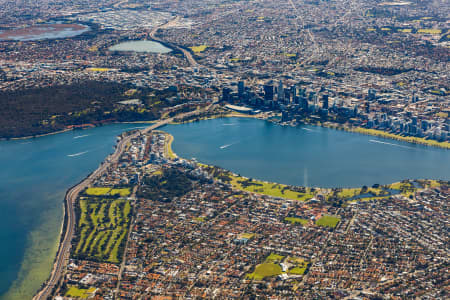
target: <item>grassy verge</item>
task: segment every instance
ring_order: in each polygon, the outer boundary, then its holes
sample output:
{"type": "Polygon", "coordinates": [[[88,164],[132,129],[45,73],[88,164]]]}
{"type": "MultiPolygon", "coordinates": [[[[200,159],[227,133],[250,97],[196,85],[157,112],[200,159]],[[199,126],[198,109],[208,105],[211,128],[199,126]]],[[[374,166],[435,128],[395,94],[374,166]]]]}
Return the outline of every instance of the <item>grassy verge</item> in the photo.
{"type": "Polygon", "coordinates": [[[412,143],[421,144],[429,146],[442,147],[440,148],[450,149],[450,142],[439,142],[434,140],[430,140],[423,138],[417,137],[403,136],[396,134],[391,133],[380,130],[373,129],[369,129],[357,127],[358,128],[349,128],[349,131],[376,136],[386,138],[407,142],[412,143]]]}

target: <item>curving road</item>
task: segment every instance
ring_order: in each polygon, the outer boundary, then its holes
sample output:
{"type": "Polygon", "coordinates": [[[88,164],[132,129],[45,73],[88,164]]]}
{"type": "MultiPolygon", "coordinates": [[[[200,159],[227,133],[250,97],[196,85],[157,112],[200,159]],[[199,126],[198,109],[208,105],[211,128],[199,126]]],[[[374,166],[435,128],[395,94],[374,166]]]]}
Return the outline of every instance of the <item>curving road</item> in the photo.
{"type": "MultiPolygon", "coordinates": [[[[164,43],[164,41],[160,39],[155,36],[159,28],[160,29],[169,27],[177,22],[180,18],[179,16],[178,16],[173,19],[162,25],[153,28],[149,35],[153,40],[164,43]]],[[[196,67],[200,66],[189,51],[183,48],[176,45],[173,45],[176,49],[181,51],[188,61],[192,67],[196,67]]]]}
{"type": "Polygon", "coordinates": [[[203,111],[209,110],[214,104],[214,102],[203,109],[185,113],[160,121],[150,126],[131,135],[127,136],[120,140],[116,147],[115,152],[92,173],[85,179],[77,185],[71,188],[66,194],[65,200],[66,204],[67,223],[65,227],[64,237],[60,245],[51,274],[49,279],[44,286],[33,298],[33,300],[45,300],[50,296],[53,289],[58,283],[63,273],[70,254],[71,242],[75,228],[75,221],[74,204],[80,192],[93,183],[95,179],[105,171],[106,171],[109,166],[118,161],[126,146],[130,140],[142,133],[145,134],[150,131],[170,123],[176,118],[181,118],[191,116],[203,111]]]}

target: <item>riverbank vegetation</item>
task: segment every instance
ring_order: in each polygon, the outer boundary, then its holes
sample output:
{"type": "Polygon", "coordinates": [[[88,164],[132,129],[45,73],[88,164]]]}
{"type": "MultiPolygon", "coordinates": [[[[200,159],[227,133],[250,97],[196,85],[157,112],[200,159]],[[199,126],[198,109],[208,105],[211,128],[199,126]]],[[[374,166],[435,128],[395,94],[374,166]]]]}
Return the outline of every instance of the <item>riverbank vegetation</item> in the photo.
{"type": "Polygon", "coordinates": [[[236,189],[275,197],[284,198],[302,201],[306,201],[314,197],[314,192],[311,188],[288,186],[288,185],[273,183],[242,177],[231,172],[220,168],[219,168],[202,164],[200,165],[209,172],[214,178],[230,184],[236,189]]]}
{"type": "Polygon", "coordinates": [[[450,149],[450,142],[445,141],[441,142],[435,140],[431,140],[419,137],[405,136],[400,135],[380,130],[373,129],[369,129],[358,127],[354,128],[347,129],[352,132],[360,133],[370,135],[396,140],[412,143],[438,147],[450,149]]]}
{"type": "MultiPolygon", "coordinates": [[[[183,100],[176,98],[177,92],[171,89],[159,90],[141,87],[137,88],[129,84],[122,84],[111,82],[86,81],[65,85],[28,89],[13,91],[0,91],[0,138],[10,138],[36,136],[65,130],[69,128],[75,128],[87,126],[95,126],[115,122],[151,121],[161,118],[164,108],[171,107],[183,103],[183,100]]],[[[185,93],[190,94],[190,88],[179,88],[185,93]]]]}
{"type": "MultiPolygon", "coordinates": [[[[405,197],[412,199],[415,192],[421,189],[428,188],[432,188],[440,186],[443,182],[436,180],[405,180],[401,182],[385,185],[375,184],[371,187],[364,186],[360,188],[312,188],[292,186],[262,181],[244,177],[218,167],[198,163],[199,166],[210,174],[215,179],[229,184],[235,189],[243,191],[262,194],[275,197],[303,201],[315,200],[316,201],[323,201],[335,206],[340,206],[359,201],[366,201],[377,200],[391,197],[399,194],[405,197]]],[[[285,218],[286,222],[305,224],[309,221],[297,218],[285,218]]]]}

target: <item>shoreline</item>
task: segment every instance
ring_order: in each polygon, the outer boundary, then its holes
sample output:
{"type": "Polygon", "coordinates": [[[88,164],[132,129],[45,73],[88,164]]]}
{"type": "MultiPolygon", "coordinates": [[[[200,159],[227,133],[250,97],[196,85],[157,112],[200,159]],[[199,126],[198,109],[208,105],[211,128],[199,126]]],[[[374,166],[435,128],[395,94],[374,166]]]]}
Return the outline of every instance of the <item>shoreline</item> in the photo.
{"type": "Polygon", "coordinates": [[[314,125],[318,126],[355,133],[371,136],[377,137],[389,140],[393,140],[419,145],[444,149],[450,149],[450,142],[441,142],[434,140],[428,140],[424,138],[415,137],[409,136],[403,136],[388,132],[376,129],[370,129],[359,127],[338,126],[332,123],[328,124],[314,125]]]}

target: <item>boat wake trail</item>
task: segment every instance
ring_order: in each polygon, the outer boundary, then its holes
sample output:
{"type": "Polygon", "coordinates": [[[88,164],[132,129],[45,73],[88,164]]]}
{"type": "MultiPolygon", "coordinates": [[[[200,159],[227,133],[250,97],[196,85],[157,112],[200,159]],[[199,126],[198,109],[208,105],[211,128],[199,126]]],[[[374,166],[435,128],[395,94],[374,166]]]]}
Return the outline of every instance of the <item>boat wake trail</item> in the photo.
{"type": "Polygon", "coordinates": [[[236,123],[229,123],[225,124],[221,124],[224,126],[234,126],[238,124],[236,123]]]}
{"type": "Polygon", "coordinates": [[[315,132],[317,131],[307,128],[301,128],[301,129],[311,132],[315,132]]]}
{"type": "Polygon", "coordinates": [[[90,152],[88,151],[83,151],[85,152],[74,153],[76,154],[72,154],[66,155],[69,157],[75,157],[80,156],[84,154],[90,152]]]}
{"type": "Polygon", "coordinates": [[[371,139],[368,141],[375,143],[383,144],[387,145],[394,146],[402,148],[411,149],[415,149],[415,148],[407,146],[391,143],[381,141],[372,139],[371,139]]]}
{"type": "Polygon", "coordinates": [[[222,149],[225,149],[229,147],[238,143],[239,142],[233,142],[235,143],[227,144],[223,145],[218,148],[222,149]]]}
{"type": "Polygon", "coordinates": [[[82,138],[89,136],[90,135],[83,135],[79,136],[73,137],[73,139],[77,139],[82,138]]]}

